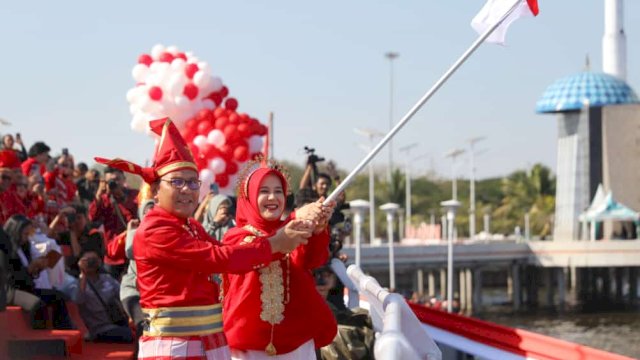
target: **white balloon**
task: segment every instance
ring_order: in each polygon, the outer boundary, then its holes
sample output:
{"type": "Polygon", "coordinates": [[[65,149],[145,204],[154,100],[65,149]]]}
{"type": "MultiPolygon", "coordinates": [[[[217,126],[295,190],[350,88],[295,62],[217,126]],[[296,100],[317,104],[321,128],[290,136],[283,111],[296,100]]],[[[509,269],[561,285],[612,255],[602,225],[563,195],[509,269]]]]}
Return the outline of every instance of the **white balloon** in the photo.
{"type": "Polygon", "coordinates": [[[248,139],[249,149],[249,153],[251,154],[262,151],[263,143],[264,145],[263,138],[264,137],[257,135],[253,135],[248,139]]]}
{"type": "Polygon", "coordinates": [[[226,140],[225,136],[222,131],[221,131],[217,129],[213,129],[215,130],[211,130],[207,136],[207,139],[208,143],[213,145],[219,148],[223,146],[226,142],[226,140]]]}
{"type": "Polygon", "coordinates": [[[209,168],[213,174],[217,175],[218,174],[224,173],[226,169],[226,162],[220,157],[215,157],[210,160],[209,164],[209,168]]]}
{"type": "Polygon", "coordinates": [[[205,74],[210,75],[211,73],[211,68],[209,64],[206,62],[202,61],[197,63],[199,70],[203,72],[205,74]]]}
{"type": "Polygon", "coordinates": [[[170,45],[172,46],[167,47],[165,51],[170,53],[174,55],[178,53],[178,48],[174,45],[170,45]]]}
{"type": "Polygon", "coordinates": [[[133,67],[132,72],[132,76],[134,80],[138,83],[144,83],[146,80],[146,78],[149,73],[149,68],[147,65],[143,64],[137,64],[133,67]]]}
{"type": "Polygon", "coordinates": [[[183,75],[184,75],[184,69],[186,65],[186,61],[184,59],[180,58],[175,58],[170,65],[171,69],[174,73],[179,73],[183,75]]]}
{"type": "Polygon", "coordinates": [[[215,103],[211,100],[209,99],[206,99],[202,100],[202,103],[205,108],[212,110],[214,110],[216,107],[215,103]]]}
{"type": "Polygon", "coordinates": [[[211,82],[212,90],[210,91],[216,92],[222,89],[223,85],[222,80],[218,77],[213,77],[211,78],[211,82]]]}
{"type": "Polygon", "coordinates": [[[160,56],[165,50],[165,49],[164,45],[160,44],[157,44],[152,47],[151,54],[154,60],[158,60],[160,56]]]}
{"type": "Polygon", "coordinates": [[[207,137],[206,137],[202,135],[197,135],[193,140],[193,144],[195,144],[198,148],[202,148],[203,146],[207,144],[207,137]]]}
{"type": "Polygon", "coordinates": [[[186,77],[174,73],[169,81],[167,86],[167,90],[169,91],[170,96],[174,97],[181,96],[183,93],[184,86],[186,82],[186,77]]]}
{"type": "Polygon", "coordinates": [[[138,94],[138,90],[137,92],[136,88],[132,88],[127,91],[126,98],[129,103],[135,103],[135,100],[137,100],[138,94]]]}
{"type": "Polygon", "coordinates": [[[202,182],[206,182],[210,183],[213,181],[214,175],[212,171],[208,169],[204,169],[200,170],[200,179],[202,182]]]}
{"type": "Polygon", "coordinates": [[[198,88],[203,89],[203,88],[207,88],[209,84],[211,81],[211,76],[207,74],[201,70],[199,70],[194,74],[193,81],[198,88]]]}

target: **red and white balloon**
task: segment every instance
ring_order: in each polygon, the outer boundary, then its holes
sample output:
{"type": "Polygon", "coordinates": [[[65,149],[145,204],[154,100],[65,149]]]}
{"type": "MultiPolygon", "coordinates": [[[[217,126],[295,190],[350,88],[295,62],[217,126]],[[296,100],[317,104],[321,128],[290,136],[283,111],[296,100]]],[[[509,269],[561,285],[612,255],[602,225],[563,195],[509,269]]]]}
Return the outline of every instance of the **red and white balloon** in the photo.
{"type": "Polygon", "coordinates": [[[212,75],[211,68],[206,62],[201,61],[190,52],[182,52],[174,46],[165,47],[159,43],[152,48],[150,54],[139,55],[138,62],[132,69],[132,76],[137,84],[126,93],[132,115],[131,128],[136,131],[149,133],[148,121],[169,116],[174,122],[189,145],[199,168],[204,191],[214,181],[218,183],[221,193],[230,194],[234,192],[236,174],[245,162],[261,153],[267,128],[257,120],[244,113],[237,113],[238,101],[229,95],[229,91],[220,78],[212,75]]]}

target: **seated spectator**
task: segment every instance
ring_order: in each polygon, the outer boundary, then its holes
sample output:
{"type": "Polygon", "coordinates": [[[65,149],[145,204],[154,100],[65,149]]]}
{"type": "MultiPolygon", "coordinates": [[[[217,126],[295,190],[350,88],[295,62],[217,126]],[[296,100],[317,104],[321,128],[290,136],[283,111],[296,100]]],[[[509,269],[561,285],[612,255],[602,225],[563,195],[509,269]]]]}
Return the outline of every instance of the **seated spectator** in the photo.
{"type": "Polygon", "coordinates": [[[76,182],[81,179],[84,178],[89,169],[88,168],[87,164],[83,162],[78,162],[80,163],[76,164],[75,168],[73,171],[73,177],[76,182]]]}
{"type": "Polygon", "coordinates": [[[132,343],[133,339],[132,333],[128,325],[128,319],[122,311],[119,298],[120,284],[111,276],[99,273],[101,258],[96,252],[90,251],[82,255],[78,263],[81,272],[77,297],[77,302],[82,319],[89,332],[89,340],[100,342],[132,343]]]}
{"type": "Polygon", "coordinates": [[[15,151],[20,163],[24,161],[28,158],[27,153],[22,140],[20,133],[16,133],[15,140],[14,142],[14,137],[10,134],[5,134],[2,139],[2,150],[11,150],[15,151]],[[20,148],[16,150],[15,146],[16,142],[20,147],[20,148]]]}
{"type": "Polygon", "coordinates": [[[29,158],[22,162],[21,167],[22,171],[24,175],[29,176],[33,173],[39,173],[42,177],[46,170],[47,160],[48,162],[50,149],[44,142],[35,142],[30,148],[28,154],[29,158]]]}
{"type": "Polygon", "coordinates": [[[70,247],[70,252],[66,257],[67,271],[71,274],[76,277],[80,275],[80,270],[78,266],[78,261],[82,253],[90,251],[94,252],[103,258],[105,251],[104,241],[101,233],[96,229],[90,227],[88,221],[87,209],[82,205],[74,205],[72,209],[76,210],[66,215],[68,226],[68,230],[60,235],[59,240],[60,245],[70,247]]]}
{"type": "Polygon", "coordinates": [[[57,329],[69,329],[74,328],[67,312],[64,297],[59,291],[51,289],[37,289],[33,280],[44,270],[50,266],[48,257],[33,259],[31,255],[31,245],[29,239],[35,232],[35,228],[31,221],[23,215],[18,214],[10,217],[4,225],[4,232],[7,238],[3,241],[2,250],[0,256],[4,258],[0,263],[4,262],[6,278],[6,286],[8,290],[7,303],[21,307],[30,314],[32,326],[36,328],[45,328],[48,315],[47,306],[51,307],[53,311],[53,326],[57,329]]]}
{"type": "Polygon", "coordinates": [[[92,169],[85,172],[83,176],[76,181],[77,190],[79,199],[88,206],[94,199],[100,183],[100,174],[96,169],[92,169]]]}
{"type": "MultiPolygon", "coordinates": [[[[326,346],[322,347],[319,351],[318,357],[324,360],[333,360],[338,359],[342,360],[355,359],[373,359],[374,332],[371,318],[366,310],[356,308],[354,312],[343,305],[341,309],[337,307],[331,302],[327,301],[338,323],[338,331],[332,343],[326,346]]],[[[316,288],[323,298],[327,299],[331,290],[336,286],[337,278],[329,266],[326,266],[315,271],[316,283],[316,288]]]]}
{"type": "MultiPolygon", "coordinates": [[[[103,224],[106,243],[108,248],[111,241],[115,240],[117,236],[125,231],[130,220],[137,219],[137,203],[136,198],[139,192],[126,188],[124,173],[120,170],[111,168],[107,168],[105,171],[104,181],[101,181],[94,199],[90,205],[89,210],[89,217],[91,221],[103,224]]],[[[126,259],[123,254],[121,258],[113,259],[106,256],[104,259],[105,268],[114,278],[119,279],[126,269],[126,259]]]]}

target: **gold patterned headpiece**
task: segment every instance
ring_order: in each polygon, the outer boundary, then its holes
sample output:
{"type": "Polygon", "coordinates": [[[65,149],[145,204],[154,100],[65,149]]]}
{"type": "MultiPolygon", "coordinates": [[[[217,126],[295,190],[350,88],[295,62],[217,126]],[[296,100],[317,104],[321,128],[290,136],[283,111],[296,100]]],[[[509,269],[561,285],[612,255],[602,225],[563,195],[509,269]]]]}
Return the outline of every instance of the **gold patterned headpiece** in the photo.
{"type": "Polygon", "coordinates": [[[288,169],[283,165],[272,159],[265,159],[261,156],[259,156],[254,159],[247,162],[247,163],[239,173],[237,188],[238,197],[242,197],[247,198],[249,193],[248,186],[251,177],[259,168],[268,168],[280,172],[283,176],[286,182],[286,186],[289,192],[290,190],[290,175],[288,169]]]}

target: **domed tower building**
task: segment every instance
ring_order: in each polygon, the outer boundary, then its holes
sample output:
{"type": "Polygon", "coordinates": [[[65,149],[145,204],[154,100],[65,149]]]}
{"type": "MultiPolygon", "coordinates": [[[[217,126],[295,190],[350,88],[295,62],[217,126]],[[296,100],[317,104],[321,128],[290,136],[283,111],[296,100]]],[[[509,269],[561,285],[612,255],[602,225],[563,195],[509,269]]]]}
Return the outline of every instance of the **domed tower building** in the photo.
{"type": "MultiPolygon", "coordinates": [[[[622,25],[622,0],[605,0],[605,34],[603,40],[603,73],[590,71],[589,64],[583,72],[560,79],[548,87],[536,104],[536,113],[556,113],[558,120],[558,139],[556,201],[554,232],[554,241],[567,241],[587,238],[587,234],[582,234],[578,216],[588,208],[600,183],[606,191],[611,191],[616,200],[640,212],[640,100],[626,81],[626,40],[622,25]]],[[[612,231],[611,224],[605,223],[604,237],[609,238],[612,231]]]]}

